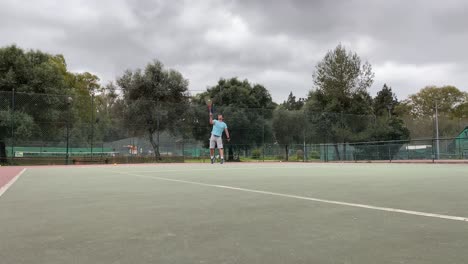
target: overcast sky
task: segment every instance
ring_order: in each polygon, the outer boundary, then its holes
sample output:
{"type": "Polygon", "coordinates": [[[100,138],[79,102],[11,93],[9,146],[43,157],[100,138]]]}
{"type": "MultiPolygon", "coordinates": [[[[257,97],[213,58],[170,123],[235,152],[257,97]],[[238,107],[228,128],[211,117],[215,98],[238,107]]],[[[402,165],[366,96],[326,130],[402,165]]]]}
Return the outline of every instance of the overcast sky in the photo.
{"type": "Polygon", "coordinates": [[[237,77],[265,85],[270,90],[275,101],[282,102],[290,91],[301,98],[312,88],[312,73],[317,62],[340,42],[371,63],[376,74],[374,85],[370,92],[374,95],[386,82],[401,99],[427,85],[453,85],[468,92],[468,0],[436,0],[352,0],[252,1],[220,0],[216,1],[150,0],[135,1],[117,0],[36,0],[32,1],[0,0],[0,46],[16,44],[20,47],[38,49],[65,56],[69,69],[76,72],[89,71],[99,76],[104,83],[113,80],[127,69],[142,68],[153,59],[160,60],[167,66],[178,70],[190,81],[190,90],[201,90],[214,85],[221,78],[237,77]]]}

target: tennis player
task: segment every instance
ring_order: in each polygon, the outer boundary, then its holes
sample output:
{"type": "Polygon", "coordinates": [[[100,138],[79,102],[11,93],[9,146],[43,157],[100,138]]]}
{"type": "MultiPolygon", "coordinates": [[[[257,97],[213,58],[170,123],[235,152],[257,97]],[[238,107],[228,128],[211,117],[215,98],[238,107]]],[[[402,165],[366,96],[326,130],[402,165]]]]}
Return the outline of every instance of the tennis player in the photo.
{"type": "Polygon", "coordinates": [[[216,120],[213,119],[213,115],[210,111],[210,124],[214,126],[213,127],[211,134],[210,141],[209,146],[210,144],[210,149],[211,163],[213,164],[215,161],[215,155],[214,157],[215,149],[215,145],[216,145],[219,151],[220,156],[221,160],[220,163],[223,164],[224,162],[224,152],[223,147],[222,136],[223,130],[226,134],[228,143],[230,140],[230,136],[227,127],[226,123],[224,123],[223,118],[224,117],[220,114],[218,115],[218,119],[216,120]]]}

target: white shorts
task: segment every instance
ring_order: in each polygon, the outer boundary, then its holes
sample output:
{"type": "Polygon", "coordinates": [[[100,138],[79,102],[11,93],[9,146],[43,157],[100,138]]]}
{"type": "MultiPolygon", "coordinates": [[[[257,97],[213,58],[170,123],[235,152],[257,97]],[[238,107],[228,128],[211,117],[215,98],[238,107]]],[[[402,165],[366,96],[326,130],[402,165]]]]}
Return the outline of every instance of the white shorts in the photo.
{"type": "Polygon", "coordinates": [[[222,137],[218,137],[213,135],[212,134],[210,138],[209,142],[210,140],[209,146],[210,144],[210,149],[214,149],[217,144],[217,146],[218,149],[222,149],[223,147],[222,137]]]}

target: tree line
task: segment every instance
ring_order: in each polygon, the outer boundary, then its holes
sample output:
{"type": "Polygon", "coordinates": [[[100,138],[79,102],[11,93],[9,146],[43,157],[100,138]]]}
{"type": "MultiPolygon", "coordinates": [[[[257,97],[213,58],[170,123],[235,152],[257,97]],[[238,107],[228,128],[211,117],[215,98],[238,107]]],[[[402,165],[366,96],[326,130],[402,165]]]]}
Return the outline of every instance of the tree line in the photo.
{"type": "MultiPolygon", "coordinates": [[[[385,84],[374,98],[368,93],[375,77],[370,63],[364,61],[355,53],[340,45],[328,52],[312,71],[313,87],[306,98],[296,98],[291,92],[285,101],[279,104],[273,101],[269,90],[262,85],[237,78],[223,78],[203,92],[193,96],[189,92],[189,81],[177,70],[167,68],[158,60],[151,61],[142,69],[130,69],[121,74],[116,80],[101,86],[99,77],[89,72],[75,73],[69,71],[64,56],[50,54],[36,50],[24,50],[14,45],[0,48],[0,157],[6,161],[8,140],[13,141],[39,140],[45,142],[63,142],[66,130],[70,129],[71,141],[79,143],[108,142],[134,136],[147,138],[153,148],[155,157],[159,158],[160,134],[164,131],[184,140],[195,140],[206,144],[210,130],[204,98],[212,98],[216,112],[224,114],[231,130],[232,138],[228,153],[230,159],[238,158],[240,151],[260,146],[265,142],[283,145],[287,157],[291,145],[305,143],[345,143],[375,141],[404,140],[432,136],[435,107],[445,120],[458,120],[458,127],[451,122],[441,123],[441,136],[455,136],[468,117],[468,94],[452,86],[437,87],[428,86],[403,101],[398,100],[391,87],[385,84]]],[[[341,160],[340,151],[337,146],[335,150],[341,160]]],[[[398,151],[398,146],[391,151],[398,151]]]]}

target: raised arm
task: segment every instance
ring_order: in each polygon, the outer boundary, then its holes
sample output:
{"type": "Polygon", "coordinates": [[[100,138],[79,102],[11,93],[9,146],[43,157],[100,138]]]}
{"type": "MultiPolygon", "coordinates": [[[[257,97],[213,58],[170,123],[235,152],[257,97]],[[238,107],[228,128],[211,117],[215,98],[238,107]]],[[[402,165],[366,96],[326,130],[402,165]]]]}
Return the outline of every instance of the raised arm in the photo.
{"type": "Polygon", "coordinates": [[[210,111],[209,118],[210,125],[213,125],[213,115],[210,111]]]}

